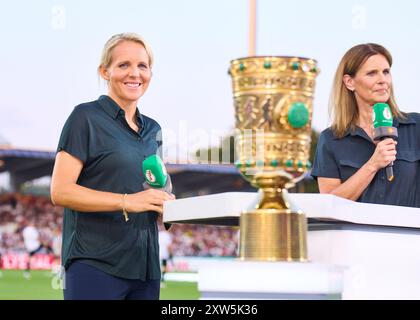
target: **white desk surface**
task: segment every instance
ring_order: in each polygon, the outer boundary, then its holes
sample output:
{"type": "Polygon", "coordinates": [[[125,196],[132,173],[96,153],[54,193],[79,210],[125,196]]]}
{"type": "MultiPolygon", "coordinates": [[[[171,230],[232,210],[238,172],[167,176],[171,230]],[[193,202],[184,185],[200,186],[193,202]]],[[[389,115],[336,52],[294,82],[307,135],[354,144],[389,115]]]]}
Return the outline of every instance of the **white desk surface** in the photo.
{"type": "MultiPolygon", "coordinates": [[[[355,202],[332,195],[327,194],[291,193],[289,198],[296,208],[300,209],[305,213],[307,218],[311,218],[328,221],[346,222],[360,224],[403,227],[416,228],[420,228],[420,208],[371,204],[355,202]]],[[[225,193],[216,194],[187,198],[165,202],[163,218],[164,222],[173,223],[182,222],[184,223],[207,220],[229,218],[238,218],[242,211],[253,209],[261,194],[249,192],[227,192],[225,193]]]]}

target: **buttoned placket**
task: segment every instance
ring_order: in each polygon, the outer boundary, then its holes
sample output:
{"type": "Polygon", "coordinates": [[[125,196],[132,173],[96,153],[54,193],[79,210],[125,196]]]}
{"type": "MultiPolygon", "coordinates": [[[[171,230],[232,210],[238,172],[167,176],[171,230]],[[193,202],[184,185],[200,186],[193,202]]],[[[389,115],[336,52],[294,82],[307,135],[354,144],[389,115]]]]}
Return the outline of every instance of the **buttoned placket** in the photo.
{"type": "MultiPolygon", "coordinates": [[[[143,139],[140,132],[136,132],[136,131],[132,129],[125,118],[125,111],[122,109],[120,109],[119,113],[119,117],[120,115],[125,126],[130,132],[130,133],[134,134],[136,138],[139,142],[143,142],[143,139]]],[[[140,125],[137,121],[137,126],[139,127],[139,131],[142,131],[141,123],[140,125]]]]}

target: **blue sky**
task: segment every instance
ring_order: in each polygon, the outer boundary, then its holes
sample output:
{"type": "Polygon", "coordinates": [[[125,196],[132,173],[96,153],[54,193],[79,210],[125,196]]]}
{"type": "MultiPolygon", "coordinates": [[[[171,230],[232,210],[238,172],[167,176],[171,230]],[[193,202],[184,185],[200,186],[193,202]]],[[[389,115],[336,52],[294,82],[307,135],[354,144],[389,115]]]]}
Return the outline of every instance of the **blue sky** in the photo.
{"type": "MultiPolygon", "coordinates": [[[[179,133],[180,127],[190,132],[206,132],[213,136],[230,132],[234,125],[231,80],[227,73],[230,61],[248,54],[248,0],[185,0],[181,1],[161,0],[123,0],[119,1],[89,0],[36,1],[14,0],[0,3],[0,35],[2,40],[0,82],[0,134],[14,146],[54,150],[64,122],[75,105],[95,99],[107,89],[98,78],[96,70],[103,44],[112,34],[128,31],[138,32],[151,44],[155,57],[153,80],[148,91],[138,105],[141,112],[158,120],[163,127],[179,133]]],[[[388,48],[394,57],[393,76],[397,100],[402,110],[420,112],[420,104],[416,101],[420,68],[420,1],[413,0],[393,1],[389,0],[339,1],[324,0],[310,1],[258,0],[257,55],[295,55],[317,59],[322,73],[318,77],[314,103],[313,126],[320,131],[328,125],[327,103],[335,68],[344,53],[353,45],[366,42],[377,42],[388,48]]]]}

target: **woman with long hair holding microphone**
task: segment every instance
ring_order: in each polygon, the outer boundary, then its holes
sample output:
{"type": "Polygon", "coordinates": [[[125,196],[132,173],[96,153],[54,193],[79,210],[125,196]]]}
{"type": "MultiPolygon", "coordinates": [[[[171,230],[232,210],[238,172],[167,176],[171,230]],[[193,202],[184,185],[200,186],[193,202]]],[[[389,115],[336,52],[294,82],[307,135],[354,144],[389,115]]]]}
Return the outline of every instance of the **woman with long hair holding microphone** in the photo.
{"type": "Polygon", "coordinates": [[[332,125],[322,132],[319,139],[312,172],[312,176],[317,179],[320,192],[332,194],[355,201],[383,204],[420,207],[420,113],[404,113],[400,111],[394,97],[391,72],[392,58],[388,50],[381,45],[370,43],[355,46],[346,52],[337,68],[330,100],[330,109],[332,113],[332,125]],[[398,142],[391,138],[376,139],[373,122],[375,104],[384,106],[395,132],[398,132],[398,142]],[[393,163],[395,176],[387,177],[386,167],[393,163]]]}

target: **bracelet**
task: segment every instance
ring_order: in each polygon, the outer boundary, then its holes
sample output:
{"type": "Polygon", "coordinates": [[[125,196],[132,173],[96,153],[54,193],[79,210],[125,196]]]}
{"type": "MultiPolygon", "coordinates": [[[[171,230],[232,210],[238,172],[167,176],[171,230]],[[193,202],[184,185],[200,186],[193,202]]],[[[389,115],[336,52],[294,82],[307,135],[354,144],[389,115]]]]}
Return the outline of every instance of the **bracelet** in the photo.
{"type": "Polygon", "coordinates": [[[125,202],[127,194],[126,192],[123,196],[123,200],[122,209],[125,220],[125,222],[129,221],[127,209],[126,211],[125,206],[125,202]]]}

